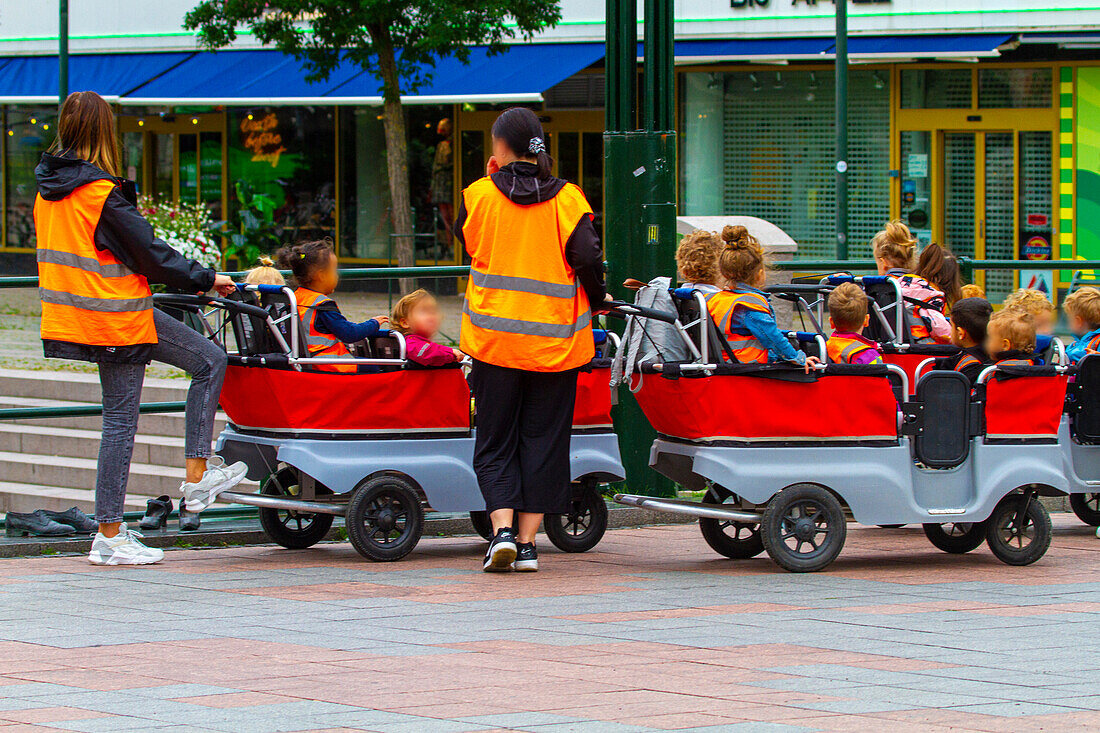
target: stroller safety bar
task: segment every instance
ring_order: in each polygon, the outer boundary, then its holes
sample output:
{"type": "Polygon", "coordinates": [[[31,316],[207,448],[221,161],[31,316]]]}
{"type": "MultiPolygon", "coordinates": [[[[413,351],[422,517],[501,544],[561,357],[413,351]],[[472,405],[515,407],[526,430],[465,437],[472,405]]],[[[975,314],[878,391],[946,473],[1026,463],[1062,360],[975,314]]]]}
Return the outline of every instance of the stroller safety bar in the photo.
{"type": "Polygon", "coordinates": [[[646,496],[622,494],[617,494],[613,497],[615,502],[624,505],[692,516],[747,523],[756,524],[762,522],[762,514],[757,512],[751,512],[725,507],[721,505],[699,503],[685,500],[658,498],[646,496]]]}
{"type": "MultiPolygon", "coordinates": [[[[978,384],[984,384],[990,380],[1001,368],[995,364],[987,367],[981,372],[977,381],[978,384]]],[[[1076,371],[1072,366],[1064,365],[1052,365],[1044,368],[1051,370],[1058,375],[1072,374],[1076,371]]]]}
{"type": "Polygon", "coordinates": [[[249,494],[233,492],[224,492],[219,495],[219,501],[279,510],[296,511],[313,514],[325,514],[339,516],[344,516],[346,512],[346,506],[341,504],[289,499],[259,494],[249,494]]]}

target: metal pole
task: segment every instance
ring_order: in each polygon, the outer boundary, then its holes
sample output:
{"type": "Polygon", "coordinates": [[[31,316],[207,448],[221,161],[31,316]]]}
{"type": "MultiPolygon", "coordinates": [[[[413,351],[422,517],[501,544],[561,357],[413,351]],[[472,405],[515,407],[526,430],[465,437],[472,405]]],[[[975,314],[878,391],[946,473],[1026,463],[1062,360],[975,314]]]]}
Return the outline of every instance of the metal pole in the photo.
{"type": "Polygon", "coordinates": [[[69,77],[69,51],[68,47],[69,35],[69,21],[68,0],[59,0],[59,45],[58,49],[59,65],[59,87],[58,91],[59,105],[63,103],[68,95],[69,77]]]}
{"type": "Polygon", "coordinates": [[[836,50],[835,73],[836,111],[835,115],[836,129],[836,249],[838,259],[844,260],[848,258],[848,129],[848,75],[847,0],[836,0],[836,50]]]}
{"type": "Polygon", "coordinates": [[[637,28],[636,5],[634,0],[606,0],[606,36],[605,43],[606,65],[606,78],[605,127],[607,131],[620,132],[635,128],[637,74],[636,67],[637,28]]]}

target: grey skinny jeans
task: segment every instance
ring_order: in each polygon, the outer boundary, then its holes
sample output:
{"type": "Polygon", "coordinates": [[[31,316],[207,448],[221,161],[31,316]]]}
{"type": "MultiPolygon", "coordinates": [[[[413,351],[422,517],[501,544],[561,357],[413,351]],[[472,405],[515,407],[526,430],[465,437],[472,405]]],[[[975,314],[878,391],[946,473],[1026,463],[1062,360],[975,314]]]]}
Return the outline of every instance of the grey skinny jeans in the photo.
{"type": "MultiPolygon", "coordinates": [[[[145,371],[145,364],[100,362],[99,367],[103,408],[102,434],[98,462],[95,503],[98,523],[122,522],[125,496],[138,421],[140,400],[145,371]]],[[[152,352],[152,359],[181,368],[191,375],[185,415],[185,459],[210,457],[214,423],[227,363],[226,353],[198,332],[159,310],[154,310],[154,320],[158,341],[152,352]]]]}

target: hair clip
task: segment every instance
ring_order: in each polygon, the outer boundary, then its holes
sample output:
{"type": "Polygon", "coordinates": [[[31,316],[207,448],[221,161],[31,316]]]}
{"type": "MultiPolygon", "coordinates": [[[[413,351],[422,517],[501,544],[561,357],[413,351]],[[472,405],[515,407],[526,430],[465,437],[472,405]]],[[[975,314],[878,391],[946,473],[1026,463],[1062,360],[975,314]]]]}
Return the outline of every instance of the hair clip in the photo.
{"type": "Polygon", "coordinates": [[[528,151],[533,154],[539,154],[546,151],[545,144],[542,138],[537,136],[530,139],[528,151]]]}

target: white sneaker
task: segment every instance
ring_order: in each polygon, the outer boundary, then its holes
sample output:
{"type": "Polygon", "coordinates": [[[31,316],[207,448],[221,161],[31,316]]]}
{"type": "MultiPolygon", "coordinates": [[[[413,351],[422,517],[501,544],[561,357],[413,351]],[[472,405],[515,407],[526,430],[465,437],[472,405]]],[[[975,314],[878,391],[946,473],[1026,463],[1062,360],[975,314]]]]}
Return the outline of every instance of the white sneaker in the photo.
{"type": "Polygon", "coordinates": [[[88,558],[91,563],[98,565],[142,565],[156,563],[163,559],[164,554],[162,550],[146,546],[138,540],[144,536],[139,533],[131,530],[124,523],[119,526],[119,532],[116,536],[108,538],[101,533],[96,532],[88,558]]]}
{"type": "Polygon", "coordinates": [[[181,483],[181,491],[184,495],[186,511],[200,513],[214,503],[218,495],[240,483],[245,477],[248,469],[244,462],[237,462],[228,466],[220,456],[213,456],[207,460],[207,469],[198,483],[185,482],[181,483]]]}

